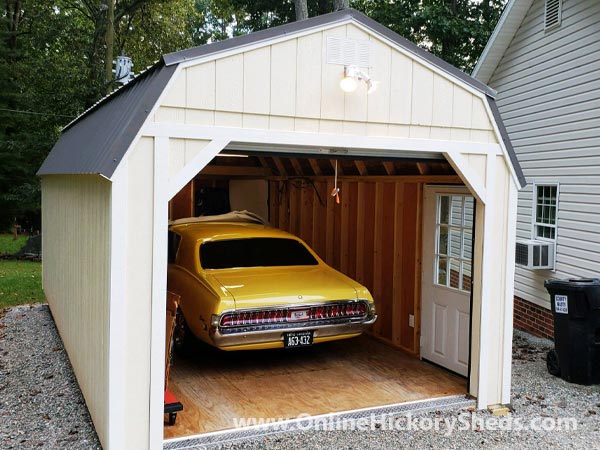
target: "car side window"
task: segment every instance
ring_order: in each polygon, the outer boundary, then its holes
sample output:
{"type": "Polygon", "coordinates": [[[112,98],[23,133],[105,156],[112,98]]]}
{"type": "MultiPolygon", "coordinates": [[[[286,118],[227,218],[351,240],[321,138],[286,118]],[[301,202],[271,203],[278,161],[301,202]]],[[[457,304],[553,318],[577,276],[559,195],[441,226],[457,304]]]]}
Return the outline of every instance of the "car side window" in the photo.
{"type": "Polygon", "coordinates": [[[177,253],[181,240],[181,236],[175,232],[169,231],[168,236],[168,263],[175,263],[177,253]]]}

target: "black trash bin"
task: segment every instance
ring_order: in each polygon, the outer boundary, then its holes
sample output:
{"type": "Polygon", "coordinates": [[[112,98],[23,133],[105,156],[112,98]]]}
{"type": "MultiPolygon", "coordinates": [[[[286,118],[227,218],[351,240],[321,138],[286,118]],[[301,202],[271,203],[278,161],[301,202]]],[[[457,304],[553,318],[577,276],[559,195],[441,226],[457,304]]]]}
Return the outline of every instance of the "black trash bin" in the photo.
{"type": "Polygon", "coordinates": [[[581,279],[559,280],[550,279],[545,281],[545,286],[551,297],[551,302],[554,319],[554,334],[555,348],[547,354],[547,365],[549,372],[570,382],[585,385],[596,384],[600,383],[600,279],[581,279]]]}

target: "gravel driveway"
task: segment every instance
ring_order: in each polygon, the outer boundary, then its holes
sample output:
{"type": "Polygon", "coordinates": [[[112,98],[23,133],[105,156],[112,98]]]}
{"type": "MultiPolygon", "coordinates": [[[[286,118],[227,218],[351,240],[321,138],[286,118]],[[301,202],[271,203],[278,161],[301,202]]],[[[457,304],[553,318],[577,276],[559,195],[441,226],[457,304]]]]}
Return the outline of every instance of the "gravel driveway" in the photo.
{"type": "MultiPolygon", "coordinates": [[[[229,443],[223,448],[333,448],[337,449],[368,448],[508,448],[600,448],[600,386],[587,387],[570,384],[548,374],[545,368],[545,354],[552,343],[517,332],[514,341],[512,421],[517,419],[527,427],[531,419],[573,418],[577,429],[568,431],[536,431],[529,429],[518,431],[493,431],[477,425],[493,417],[489,412],[451,411],[424,414],[411,419],[415,421],[425,419],[426,423],[462,420],[475,425],[466,430],[451,432],[443,426],[437,431],[414,430],[407,431],[376,429],[369,431],[307,431],[275,435],[257,440],[229,443]]],[[[61,342],[58,336],[47,305],[18,307],[0,312],[0,449],[49,448],[99,448],[99,443],[61,342]]]]}

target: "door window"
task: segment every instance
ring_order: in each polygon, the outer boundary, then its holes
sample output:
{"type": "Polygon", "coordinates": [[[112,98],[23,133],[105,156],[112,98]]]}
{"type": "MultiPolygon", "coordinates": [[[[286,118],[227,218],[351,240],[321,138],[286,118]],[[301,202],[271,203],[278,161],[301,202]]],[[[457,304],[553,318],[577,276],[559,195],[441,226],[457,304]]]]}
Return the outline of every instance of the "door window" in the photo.
{"type": "Polygon", "coordinates": [[[438,194],[437,203],[436,234],[434,280],[435,284],[468,292],[471,292],[472,264],[474,197],[467,195],[452,195],[438,194]]]}

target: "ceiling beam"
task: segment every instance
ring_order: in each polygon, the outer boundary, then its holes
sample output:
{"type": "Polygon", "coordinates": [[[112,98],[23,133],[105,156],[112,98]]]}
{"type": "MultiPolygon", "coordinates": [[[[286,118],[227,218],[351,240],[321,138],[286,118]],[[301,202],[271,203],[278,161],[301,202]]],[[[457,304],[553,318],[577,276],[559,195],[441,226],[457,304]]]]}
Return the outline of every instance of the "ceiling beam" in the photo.
{"type": "Polygon", "coordinates": [[[426,175],[430,173],[430,169],[427,163],[417,162],[416,165],[420,175],[426,175]]]}
{"type": "Polygon", "coordinates": [[[303,175],[303,171],[302,168],[299,163],[298,159],[294,158],[290,158],[289,160],[297,176],[301,176],[303,175]]]}
{"type": "Polygon", "coordinates": [[[368,174],[368,170],[364,161],[359,160],[355,160],[354,162],[356,167],[358,171],[361,176],[367,176],[368,174]]]}
{"type": "Polygon", "coordinates": [[[388,175],[395,175],[394,163],[387,161],[382,163],[384,167],[387,174],[388,175]]]}
{"type": "Polygon", "coordinates": [[[265,157],[261,156],[259,156],[257,157],[262,167],[270,168],[269,167],[269,165],[265,157]]]}
{"type": "Polygon", "coordinates": [[[308,159],[310,165],[312,170],[313,170],[314,175],[318,176],[322,175],[322,172],[319,166],[317,161],[314,159],[308,159]]]}
{"type": "Polygon", "coordinates": [[[279,157],[274,157],[272,158],[276,166],[280,176],[285,176],[287,175],[287,173],[284,166],[279,157]]]}

